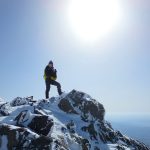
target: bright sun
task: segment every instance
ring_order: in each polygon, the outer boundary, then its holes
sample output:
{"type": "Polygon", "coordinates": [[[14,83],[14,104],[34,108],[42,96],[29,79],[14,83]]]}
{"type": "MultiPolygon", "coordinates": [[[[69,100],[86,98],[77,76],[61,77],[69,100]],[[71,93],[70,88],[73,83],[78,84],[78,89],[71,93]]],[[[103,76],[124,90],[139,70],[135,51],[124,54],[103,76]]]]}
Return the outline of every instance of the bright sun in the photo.
{"type": "Polygon", "coordinates": [[[118,22],[120,18],[121,14],[121,12],[119,4],[119,0],[70,0],[69,9],[68,16],[69,14],[69,20],[73,29],[73,30],[81,39],[86,41],[88,42],[92,42],[97,40],[101,37],[102,37],[111,31],[113,28],[118,22]]]}

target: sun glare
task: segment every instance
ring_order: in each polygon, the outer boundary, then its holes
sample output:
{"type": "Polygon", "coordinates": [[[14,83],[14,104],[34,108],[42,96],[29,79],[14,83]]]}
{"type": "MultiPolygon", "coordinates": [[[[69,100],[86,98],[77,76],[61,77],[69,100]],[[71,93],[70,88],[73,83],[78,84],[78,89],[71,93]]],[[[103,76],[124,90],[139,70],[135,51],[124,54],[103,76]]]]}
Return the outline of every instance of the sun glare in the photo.
{"type": "Polygon", "coordinates": [[[120,18],[121,14],[121,12],[119,4],[119,0],[70,0],[68,12],[69,17],[69,21],[73,30],[76,34],[79,37],[83,40],[89,42],[95,41],[107,34],[109,33],[118,22],[120,18]]]}

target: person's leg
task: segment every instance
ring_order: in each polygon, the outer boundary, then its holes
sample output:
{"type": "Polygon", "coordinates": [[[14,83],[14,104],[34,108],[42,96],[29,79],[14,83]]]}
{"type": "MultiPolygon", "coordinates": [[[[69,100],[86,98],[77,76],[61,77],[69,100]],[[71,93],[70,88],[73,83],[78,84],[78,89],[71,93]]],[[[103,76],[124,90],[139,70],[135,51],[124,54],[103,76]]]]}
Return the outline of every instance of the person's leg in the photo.
{"type": "Polygon", "coordinates": [[[45,93],[46,99],[49,98],[50,85],[50,81],[46,79],[45,84],[46,82],[46,89],[45,93]]]}
{"type": "Polygon", "coordinates": [[[57,86],[57,90],[59,95],[63,94],[62,93],[61,86],[59,82],[53,80],[49,83],[56,86],[57,86]]]}

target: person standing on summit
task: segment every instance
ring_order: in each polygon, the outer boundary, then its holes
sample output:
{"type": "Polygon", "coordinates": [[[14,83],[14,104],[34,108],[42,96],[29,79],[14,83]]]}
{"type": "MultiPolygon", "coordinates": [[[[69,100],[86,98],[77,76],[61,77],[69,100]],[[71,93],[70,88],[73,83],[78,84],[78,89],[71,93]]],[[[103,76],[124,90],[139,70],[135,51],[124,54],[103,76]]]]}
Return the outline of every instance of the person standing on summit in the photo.
{"type": "Polygon", "coordinates": [[[57,90],[59,95],[63,94],[62,93],[61,87],[60,83],[56,81],[57,75],[57,71],[55,68],[54,70],[53,63],[51,60],[46,67],[44,71],[44,77],[46,85],[46,89],[45,93],[46,99],[49,98],[50,85],[52,85],[57,86],[57,90]]]}

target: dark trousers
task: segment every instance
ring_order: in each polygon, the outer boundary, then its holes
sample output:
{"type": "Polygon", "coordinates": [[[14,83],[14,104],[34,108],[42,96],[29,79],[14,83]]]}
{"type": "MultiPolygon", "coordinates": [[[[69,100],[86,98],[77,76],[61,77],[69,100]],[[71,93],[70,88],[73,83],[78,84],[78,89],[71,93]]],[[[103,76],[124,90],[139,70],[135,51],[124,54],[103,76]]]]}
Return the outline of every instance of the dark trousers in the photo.
{"type": "Polygon", "coordinates": [[[45,93],[46,99],[49,98],[50,85],[52,85],[57,86],[57,90],[59,95],[61,95],[62,94],[61,87],[60,83],[56,81],[47,79],[45,81],[46,85],[46,89],[45,93]]]}

